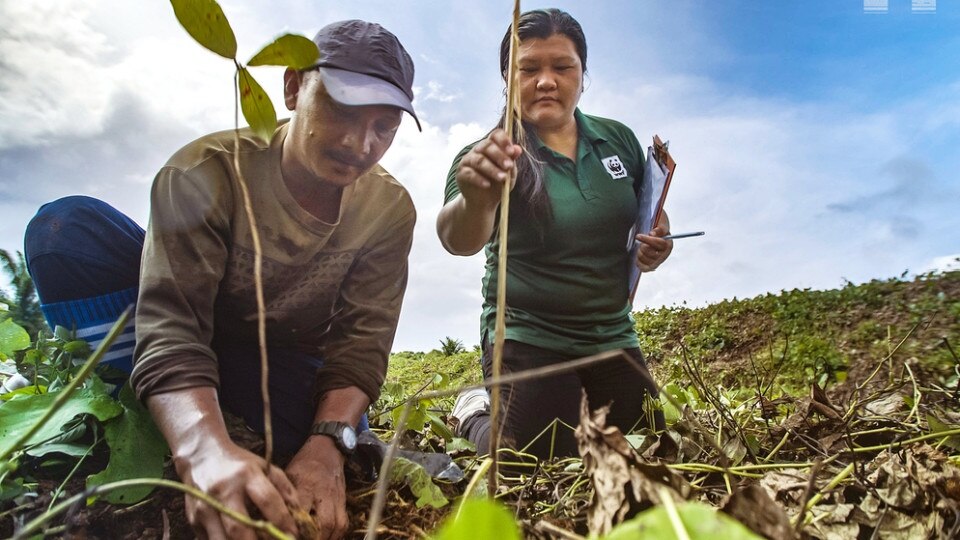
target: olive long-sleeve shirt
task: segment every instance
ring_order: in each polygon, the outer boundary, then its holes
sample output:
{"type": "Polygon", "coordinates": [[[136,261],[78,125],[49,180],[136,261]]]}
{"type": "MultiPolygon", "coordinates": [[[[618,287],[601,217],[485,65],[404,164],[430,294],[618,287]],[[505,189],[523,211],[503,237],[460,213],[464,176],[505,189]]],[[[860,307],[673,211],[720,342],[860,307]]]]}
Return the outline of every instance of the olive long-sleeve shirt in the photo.
{"type": "MultiPolygon", "coordinates": [[[[374,402],[380,393],[407,280],[407,261],[416,215],[409,193],[379,165],[343,190],[337,223],[324,223],[299,206],[285,186],[280,169],[281,148],[288,128],[281,124],[268,148],[258,146],[248,131],[241,131],[240,168],[249,188],[263,248],[263,278],[269,346],[300,349],[325,360],[318,378],[318,392],[350,386],[358,386],[374,402]]],[[[136,321],[137,342],[132,383],[141,399],[153,394],[193,387],[219,385],[218,371],[230,367],[218,364],[214,341],[257,343],[257,312],[254,288],[252,236],[233,166],[235,144],[233,130],[205,136],[178,151],[158,173],[152,188],[150,220],[143,253],[136,321]]]]}

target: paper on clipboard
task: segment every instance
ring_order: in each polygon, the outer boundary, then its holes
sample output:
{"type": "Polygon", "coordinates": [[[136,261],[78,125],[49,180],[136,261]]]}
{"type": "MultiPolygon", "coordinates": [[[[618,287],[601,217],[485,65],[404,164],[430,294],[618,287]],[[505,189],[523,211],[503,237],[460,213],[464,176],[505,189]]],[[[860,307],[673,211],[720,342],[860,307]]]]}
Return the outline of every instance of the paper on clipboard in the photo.
{"type": "Polygon", "coordinates": [[[636,220],[628,236],[627,247],[629,254],[629,301],[633,302],[636,292],[641,272],[636,265],[636,257],[641,243],[635,239],[636,234],[649,234],[656,225],[663,211],[663,206],[676,165],[669,153],[668,144],[661,141],[660,137],[655,135],[653,139],[653,145],[648,148],[643,178],[638,195],[638,212],[636,220]]]}

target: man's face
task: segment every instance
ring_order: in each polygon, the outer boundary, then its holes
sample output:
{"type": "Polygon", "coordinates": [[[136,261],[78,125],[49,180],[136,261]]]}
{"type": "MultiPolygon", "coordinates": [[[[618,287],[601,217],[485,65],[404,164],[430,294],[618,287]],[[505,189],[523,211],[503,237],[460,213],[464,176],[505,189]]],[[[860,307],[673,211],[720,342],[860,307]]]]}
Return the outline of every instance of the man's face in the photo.
{"type": "Polygon", "coordinates": [[[298,173],[342,187],[350,184],[372,168],[382,157],[391,144],[401,121],[401,110],[396,107],[381,105],[346,106],[334,101],[325,90],[319,74],[315,71],[301,72],[288,72],[285,87],[285,100],[288,108],[296,112],[290,122],[290,151],[298,166],[298,173]]]}

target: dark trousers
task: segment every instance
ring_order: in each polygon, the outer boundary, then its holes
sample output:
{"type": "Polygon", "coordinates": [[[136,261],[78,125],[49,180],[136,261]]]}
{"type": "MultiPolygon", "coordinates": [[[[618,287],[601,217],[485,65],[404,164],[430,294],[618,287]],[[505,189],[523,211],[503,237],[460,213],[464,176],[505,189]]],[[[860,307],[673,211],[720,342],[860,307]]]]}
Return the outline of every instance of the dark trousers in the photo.
{"type": "MultiPolygon", "coordinates": [[[[134,221],[106,203],[89,197],[75,196],[57,200],[43,206],[27,227],[25,239],[25,257],[46,317],[52,328],[58,325],[71,329],[95,347],[122,311],[136,300],[144,232],[134,221]]],[[[314,385],[323,360],[296,350],[269,348],[270,389],[275,446],[278,456],[291,455],[300,448],[307,436],[315,415],[314,385]]],[[[241,417],[256,431],[263,433],[263,405],[260,392],[261,371],[258,344],[239,345],[230,341],[230,336],[215,336],[213,346],[220,364],[230,368],[220,370],[219,400],[225,409],[241,417]]],[[[102,362],[128,373],[132,370],[132,356],[135,339],[135,320],[132,320],[102,362]]],[[[359,428],[367,430],[367,418],[363,416],[359,428]]]]}
{"type": "MultiPolygon", "coordinates": [[[[552,457],[559,457],[577,455],[578,451],[572,428],[578,426],[581,395],[585,390],[591,411],[607,404],[612,406],[607,419],[608,425],[616,425],[624,434],[639,426],[645,426],[644,405],[648,395],[655,399],[659,392],[638,348],[625,350],[643,369],[639,371],[627,360],[613,359],[578,370],[503,386],[501,390],[501,406],[503,422],[501,446],[525,451],[542,459],[552,457]],[[571,427],[559,424],[556,430],[549,428],[555,419],[571,427]]],[[[504,345],[502,364],[504,375],[557,364],[579,357],[555,352],[514,341],[507,340],[504,345]]],[[[476,445],[478,453],[483,454],[489,450],[490,413],[484,412],[467,419],[459,430],[476,445]]],[[[482,357],[482,368],[485,380],[492,378],[493,344],[485,344],[482,357]]],[[[657,409],[654,413],[655,428],[662,429],[664,425],[663,413],[657,409]]]]}

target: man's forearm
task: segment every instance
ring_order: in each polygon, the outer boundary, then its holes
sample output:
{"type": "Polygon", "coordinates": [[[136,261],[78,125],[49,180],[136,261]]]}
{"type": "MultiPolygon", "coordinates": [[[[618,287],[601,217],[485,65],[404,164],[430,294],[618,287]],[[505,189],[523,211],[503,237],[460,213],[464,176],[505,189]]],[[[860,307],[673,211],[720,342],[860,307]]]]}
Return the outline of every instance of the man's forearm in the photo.
{"type": "Polygon", "coordinates": [[[197,387],[152,395],[147,398],[146,403],[154,420],[166,439],[176,463],[199,454],[204,447],[213,444],[225,445],[231,443],[219,405],[216,388],[212,387],[197,387]]]}
{"type": "MultiPolygon", "coordinates": [[[[369,399],[365,393],[357,387],[346,387],[328,391],[322,396],[314,418],[314,422],[327,421],[337,421],[342,422],[356,427],[369,405],[369,399]]],[[[341,460],[341,465],[343,457],[332,439],[326,436],[308,436],[300,452],[310,455],[314,459],[333,456],[341,460]]]]}

